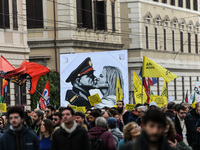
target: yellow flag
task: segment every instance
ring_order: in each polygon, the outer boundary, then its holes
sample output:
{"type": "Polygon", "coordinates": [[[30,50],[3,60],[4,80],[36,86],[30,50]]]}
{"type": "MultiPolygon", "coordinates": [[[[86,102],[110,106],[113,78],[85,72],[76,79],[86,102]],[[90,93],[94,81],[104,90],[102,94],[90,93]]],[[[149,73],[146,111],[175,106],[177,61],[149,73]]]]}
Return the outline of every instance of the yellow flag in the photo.
{"type": "Polygon", "coordinates": [[[167,94],[167,90],[166,81],[164,79],[162,90],[161,96],[163,97],[167,97],[168,95],[167,94]]]}
{"type": "Polygon", "coordinates": [[[168,70],[159,65],[150,59],[144,56],[143,59],[143,67],[142,74],[143,72],[142,76],[145,77],[154,77],[152,78],[159,77],[163,77],[165,81],[169,83],[171,81],[178,77],[177,75],[176,77],[176,75],[172,73],[168,70]]]}
{"type": "Polygon", "coordinates": [[[156,95],[151,95],[150,100],[151,103],[152,101],[156,102],[158,107],[165,107],[163,106],[167,105],[167,97],[164,97],[156,95]]]}
{"type": "Polygon", "coordinates": [[[146,94],[145,89],[142,84],[139,78],[135,72],[134,70],[133,73],[133,84],[134,94],[135,102],[136,104],[141,103],[145,103],[147,99],[147,95],[146,94]]]}
{"type": "Polygon", "coordinates": [[[6,112],[7,110],[7,108],[6,103],[0,103],[0,109],[2,112],[6,112]]]}
{"type": "Polygon", "coordinates": [[[122,101],[123,97],[123,94],[120,83],[119,79],[117,76],[116,87],[116,103],[118,101],[122,101]]]}

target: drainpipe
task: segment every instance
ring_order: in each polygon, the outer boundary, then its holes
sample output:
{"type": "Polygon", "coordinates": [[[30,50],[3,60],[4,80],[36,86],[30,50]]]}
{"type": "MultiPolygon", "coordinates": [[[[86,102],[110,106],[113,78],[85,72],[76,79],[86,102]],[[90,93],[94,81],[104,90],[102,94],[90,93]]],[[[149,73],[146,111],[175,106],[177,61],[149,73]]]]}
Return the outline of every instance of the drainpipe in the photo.
{"type": "Polygon", "coordinates": [[[53,0],[53,6],[54,20],[54,42],[55,56],[55,67],[57,73],[57,45],[56,38],[57,40],[56,29],[56,15],[55,4],[55,0],[53,0]]]}

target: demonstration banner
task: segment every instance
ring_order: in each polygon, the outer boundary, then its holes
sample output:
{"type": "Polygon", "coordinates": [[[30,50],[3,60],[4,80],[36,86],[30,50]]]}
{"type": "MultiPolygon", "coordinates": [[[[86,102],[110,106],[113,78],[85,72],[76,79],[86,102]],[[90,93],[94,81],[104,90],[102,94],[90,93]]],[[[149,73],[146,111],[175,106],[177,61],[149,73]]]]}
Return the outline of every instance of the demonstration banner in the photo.
{"type": "Polygon", "coordinates": [[[67,54],[60,54],[60,71],[61,77],[60,81],[61,89],[61,95],[60,102],[61,106],[66,106],[69,104],[77,106],[81,106],[92,107],[89,101],[88,97],[89,97],[98,93],[102,102],[97,104],[95,108],[112,107],[116,104],[116,99],[118,100],[123,99],[125,104],[129,102],[128,75],[128,58],[126,50],[118,51],[99,52],[89,53],[67,54]]]}
{"type": "Polygon", "coordinates": [[[195,97],[195,102],[199,102],[200,100],[200,82],[198,81],[196,81],[195,84],[194,92],[196,93],[194,93],[195,97]]]}
{"type": "Polygon", "coordinates": [[[91,96],[88,97],[88,99],[90,103],[91,106],[94,106],[94,104],[98,104],[102,102],[98,93],[96,94],[95,94],[91,96]]]}
{"type": "Polygon", "coordinates": [[[161,66],[150,59],[144,56],[143,59],[142,77],[154,77],[152,78],[159,77],[163,77],[166,82],[168,82],[168,83],[176,78],[177,78],[177,76],[161,66]]]}
{"type": "Polygon", "coordinates": [[[151,95],[150,99],[151,97],[150,102],[154,101],[155,102],[156,102],[158,107],[165,107],[163,106],[167,105],[167,97],[164,97],[156,95],[151,95]]]}
{"type": "Polygon", "coordinates": [[[125,109],[131,111],[133,111],[134,107],[135,109],[136,104],[126,104],[126,105],[125,109]]]}

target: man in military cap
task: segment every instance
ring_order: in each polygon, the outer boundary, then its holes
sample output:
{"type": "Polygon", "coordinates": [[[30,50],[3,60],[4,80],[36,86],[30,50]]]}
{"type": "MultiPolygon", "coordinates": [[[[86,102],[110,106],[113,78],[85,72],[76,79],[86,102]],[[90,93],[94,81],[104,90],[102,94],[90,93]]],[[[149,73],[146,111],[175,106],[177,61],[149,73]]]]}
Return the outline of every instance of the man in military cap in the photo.
{"type": "Polygon", "coordinates": [[[93,73],[94,71],[92,66],[92,62],[90,57],[88,57],[72,72],[66,80],[66,82],[71,82],[72,86],[73,86],[72,90],[68,90],[66,93],[66,98],[65,98],[71,105],[82,106],[91,107],[90,102],[89,104],[88,96],[90,96],[89,91],[90,89],[94,89],[95,87],[96,82],[96,78],[93,73]]]}

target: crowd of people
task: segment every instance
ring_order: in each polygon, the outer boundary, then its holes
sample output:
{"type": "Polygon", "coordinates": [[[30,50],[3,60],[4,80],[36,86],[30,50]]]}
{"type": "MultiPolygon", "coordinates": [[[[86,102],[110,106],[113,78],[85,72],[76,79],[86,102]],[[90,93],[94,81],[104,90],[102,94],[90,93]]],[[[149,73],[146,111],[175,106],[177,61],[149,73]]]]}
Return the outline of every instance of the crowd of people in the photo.
{"type": "Polygon", "coordinates": [[[102,109],[87,109],[85,113],[81,112],[77,112],[70,107],[61,107],[57,110],[51,105],[47,106],[45,110],[41,110],[37,108],[31,112],[25,112],[23,106],[15,106],[7,108],[7,114],[0,113],[0,150],[200,150],[200,102],[196,104],[194,109],[186,103],[176,104],[173,102],[169,102],[166,107],[159,108],[155,102],[142,104],[137,104],[134,109],[131,111],[126,110],[123,101],[117,101],[117,108],[109,108],[105,107],[102,109]]]}

